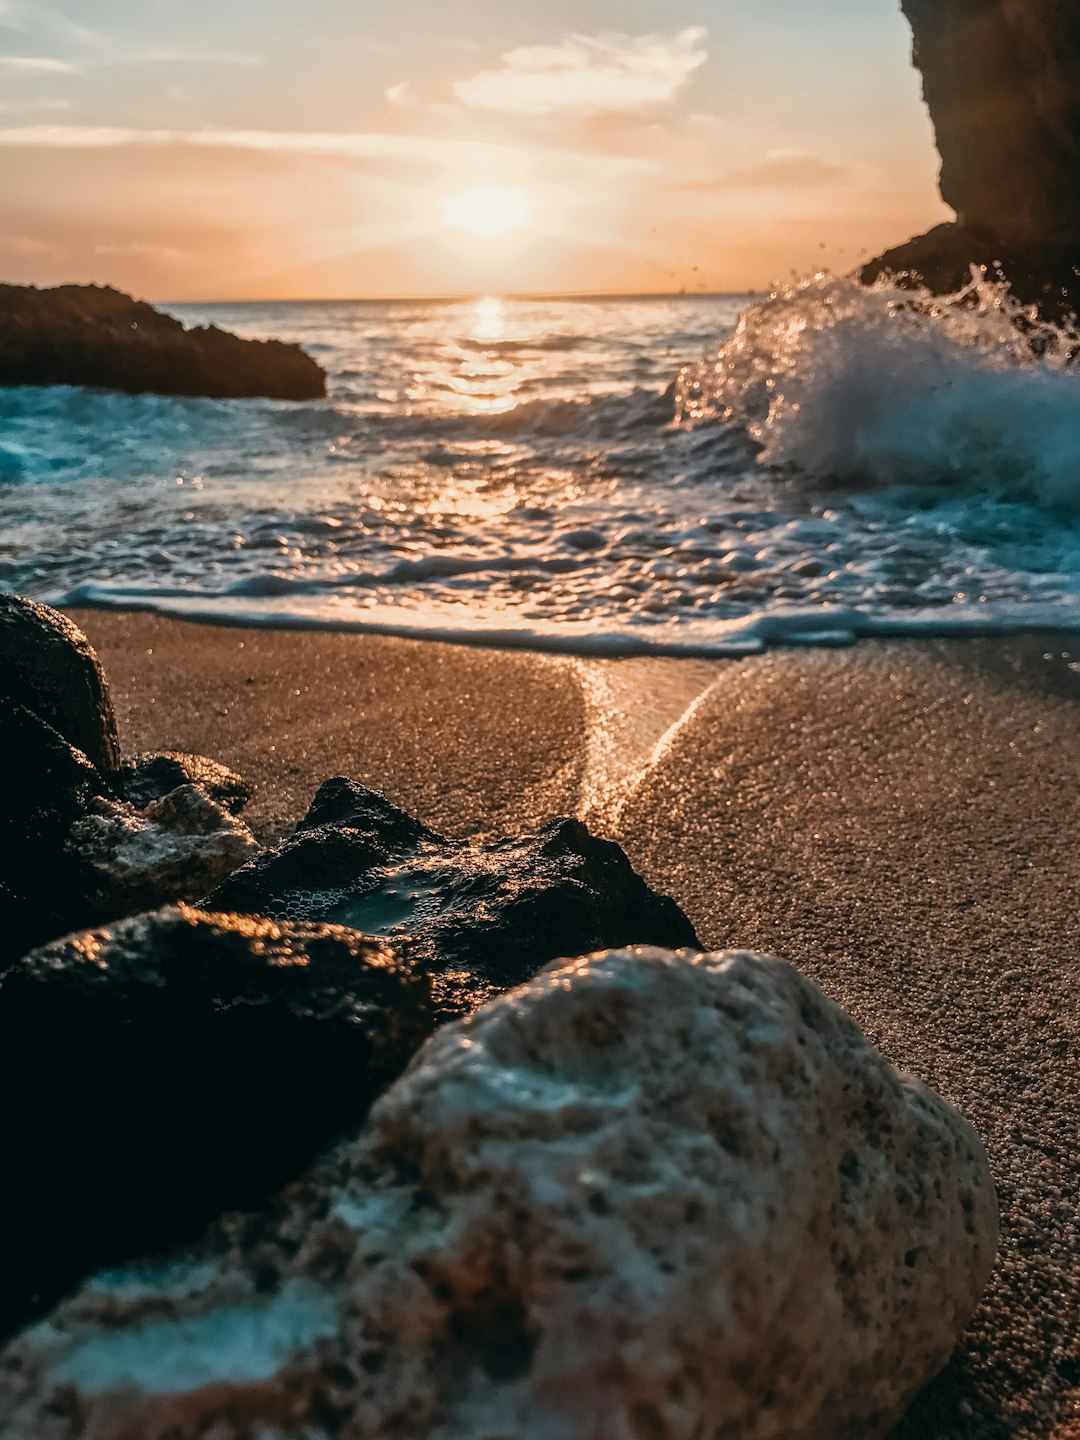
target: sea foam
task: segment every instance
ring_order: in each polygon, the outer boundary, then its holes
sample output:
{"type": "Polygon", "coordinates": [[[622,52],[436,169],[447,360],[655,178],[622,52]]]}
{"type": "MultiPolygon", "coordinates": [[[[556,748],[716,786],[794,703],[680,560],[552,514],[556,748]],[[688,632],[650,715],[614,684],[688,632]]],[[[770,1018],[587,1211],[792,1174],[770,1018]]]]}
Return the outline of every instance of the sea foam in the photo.
{"type": "Polygon", "coordinates": [[[379,631],[592,654],[746,654],[772,644],[843,644],[865,635],[1080,628],[1080,376],[1070,362],[1076,336],[1036,324],[979,276],[962,295],[945,298],[821,275],[768,297],[441,305],[242,306],[183,317],[309,343],[332,371],[331,399],[311,404],[177,401],[76,391],[16,391],[0,397],[0,583],[56,603],[125,606],[247,624],[379,631]]]}

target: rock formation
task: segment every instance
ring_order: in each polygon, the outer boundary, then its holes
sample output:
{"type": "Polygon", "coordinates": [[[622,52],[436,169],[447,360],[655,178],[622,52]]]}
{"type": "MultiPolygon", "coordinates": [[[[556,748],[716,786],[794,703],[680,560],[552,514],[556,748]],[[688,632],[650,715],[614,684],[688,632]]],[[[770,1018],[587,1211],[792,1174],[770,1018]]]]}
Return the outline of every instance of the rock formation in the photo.
{"type": "Polygon", "coordinates": [[[86,637],[68,618],[46,606],[11,595],[0,597],[0,749],[6,768],[3,803],[0,807],[0,971],[32,947],[72,930],[204,893],[252,856],[257,847],[251,833],[234,815],[251,792],[245,780],[212,760],[170,752],[121,762],[115,720],[104,674],[86,637]]]}
{"type": "Polygon", "coordinates": [[[1069,0],[901,0],[914,34],[914,62],[920,71],[942,161],[940,193],[957,214],[957,221],[886,254],[864,270],[869,281],[884,270],[917,272],[937,292],[959,289],[974,263],[1002,269],[1020,300],[1045,304],[1050,311],[1075,306],[1080,295],[1080,184],[1080,9],[1069,0]]]}
{"type": "Polygon", "coordinates": [[[17,595],[0,593],[0,703],[28,707],[102,772],[114,771],[120,761],[116,722],[104,674],[87,636],[69,619],[54,609],[17,595]]]}
{"type": "Polygon", "coordinates": [[[76,385],[137,393],[218,398],[265,397],[288,400],[319,399],[326,394],[326,375],[320,366],[298,346],[277,341],[245,340],[212,326],[187,329],[177,320],[110,287],[67,285],[48,290],[0,284],[0,386],[76,385]]]}
{"type": "Polygon", "coordinates": [[[345,925],[388,939],[434,977],[436,1005],[443,1018],[466,1014],[491,997],[521,983],[556,958],[627,944],[698,946],[692,925],[674,901],[651,890],[617,845],[595,838],[578,819],[555,820],[534,836],[514,837],[481,847],[444,838],[365,787],[341,778],[326,782],[294,836],[235,872],[204,902],[207,908],[345,925]]]}
{"type": "Polygon", "coordinates": [[[8,1348],[0,1364],[0,1412],[11,1434],[43,1440],[250,1440],[250,1436],[486,1440],[683,1440],[699,1434],[753,1440],[873,1440],[886,1434],[916,1391],[945,1364],[987,1281],[998,1240],[995,1195],[981,1143],[959,1115],[919,1083],[893,1071],[852,1023],[789,965],[748,955],[716,956],[636,950],[555,965],[524,988],[437,1034],[374,1109],[368,1127],[256,1223],[225,1220],[192,1254],[98,1278],[8,1348]]]}
{"type": "Polygon", "coordinates": [[[0,1333],[24,1322],[94,1269],[196,1239],[205,1226],[229,1208],[264,1204],[278,1187],[295,1178],[329,1139],[362,1120],[373,1099],[401,1072],[433,1024],[426,984],[384,945],[337,928],[205,915],[181,906],[68,938],[25,957],[0,980],[0,1092],[8,1097],[3,1125],[4,1183],[0,1190],[0,1333]]]}

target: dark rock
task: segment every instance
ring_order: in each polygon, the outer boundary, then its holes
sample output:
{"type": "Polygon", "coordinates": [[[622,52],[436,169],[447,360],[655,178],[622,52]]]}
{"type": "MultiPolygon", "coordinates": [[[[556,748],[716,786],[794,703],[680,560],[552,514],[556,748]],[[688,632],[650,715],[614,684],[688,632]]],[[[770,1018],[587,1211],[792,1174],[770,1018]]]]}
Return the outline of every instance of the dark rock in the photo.
{"type": "Polygon", "coordinates": [[[954,224],[944,224],[889,251],[864,266],[859,277],[869,285],[885,274],[898,278],[903,286],[922,285],[936,295],[954,295],[972,282],[972,266],[986,273],[989,279],[1007,284],[1013,296],[1023,305],[1035,307],[1040,319],[1052,322],[1069,322],[1080,310],[1080,246],[1057,249],[1045,247],[1029,251],[1012,251],[976,232],[954,224]]]}
{"type": "Polygon", "coordinates": [[[107,798],[95,800],[71,828],[65,851],[77,869],[95,923],[110,921],[179,900],[193,900],[222,881],[260,849],[248,828],[194,784],[179,786],[141,810],[107,798]]]}
{"type": "Polygon", "coordinates": [[[206,757],[170,751],[158,754],[144,753],[126,760],[113,778],[113,785],[122,798],[140,809],[164,798],[178,787],[196,785],[213,800],[233,815],[240,814],[254,793],[254,786],[227,766],[206,757]]]}
{"type": "Polygon", "coordinates": [[[0,702],[23,706],[35,712],[106,774],[116,768],[119,758],[116,723],[102,668],[84,632],[62,613],[19,595],[0,595],[0,702]]]}
{"type": "Polygon", "coordinates": [[[959,224],[1012,254],[1072,246],[1080,260],[1080,8],[1071,0],[901,0],[914,34],[914,62],[920,71],[942,161],[940,186],[943,199],[956,211],[959,224]]]}
{"type": "Polygon", "coordinates": [[[1059,322],[1080,310],[1080,184],[1080,10],[1072,0],[901,0],[914,34],[914,62],[920,71],[942,161],[940,185],[943,198],[957,213],[957,224],[940,226],[872,261],[860,274],[868,284],[885,271],[923,283],[936,294],[951,294],[969,281],[971,264],[986,267],[992,276],[1004,278],[1019,302],[1037,307],[1041,318],[1059,322]]]}
{"type": "MultiPolygon", "coordinates": [[[[370,1120],[257,1217],[225,1217],[190,1252],[96,1277],[0,1355],[0,1410],[15,1440],[588,1440],[884,1440],[917,1390],[944,1366],[993,1271],[998,1229],[994,1183],[978,1136],[958,1113],[914,1078],[897,1073],[849,1019],[791,965],[747,954],[704,956],[634,948],[559,965],[431,1040],[373,1110],[370,1120]]],[[[1047,1429],[952,1424],[947,1408],[921,1437],[1044,1435],[1047,1429]]]]}
{"type": "Polygon", "coordinates": [[[0,284],[0,386],[78,385],[137,393],[224,398],[261,396],[290,400],[319,399],[326,394],[326,376],[322,368],[298,346],[277,341],[246,340],[211,326],[187,330],[179,321],[110,287],[67,285],[48,290],[0,284]]]}
{"type": "Polygon", "coordinates": [[[520,985],[554,959],[630,944],[698,947],[692,926],[675,902],[650,890],[617,845],[593,837],[582,822],[572,819],[555,820],[536,835],[479,846],[443,838],[366,788],[340,778],[324,784],[296,835],[239,869],[204,902],[207,906],[294,920],[321,920],[388,937],[432,976],[441,1019],[466,1014],[496,994],[520,985]]]}
{"type": "Polygon", "coordinates": [[[0,1330],[10,1331],[44,1308],[91,1270],[196,1238],[207,1222],[230,1208],[254,1208],[301,1171],[331,1137],[362,1119],[375,1096],[398,1075],[432,1026],[426,984],[387,947],[346,930],[202,913],[181,906],[74,936],[24,957],[0,982],[0,1090],[7,1098],[0,1211],[0,1330]]]}
{"type": "Polygon", "coordinates": [[[0,702],[0,752],[5,758],[6,773],[0,815],[0,970],[31,947],[88,919],[87,902],[79,867],[65,849],[72,826],[105,791],[103,779],[90,761],[38,715],[24,706],[0,702]]]}

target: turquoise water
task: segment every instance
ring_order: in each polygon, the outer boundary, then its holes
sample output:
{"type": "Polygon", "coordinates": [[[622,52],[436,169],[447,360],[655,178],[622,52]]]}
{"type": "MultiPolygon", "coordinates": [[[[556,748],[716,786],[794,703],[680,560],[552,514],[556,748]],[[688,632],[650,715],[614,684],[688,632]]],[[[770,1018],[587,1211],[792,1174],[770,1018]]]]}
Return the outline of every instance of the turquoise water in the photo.
{"type": "Polygon", "coordinates": [[[988,289],[964,309],[820,278],[765,302],[746,297],[392,304],[342,303],[177,307],[181,319],[303,342],[330,371],[330,399],[315,403],[189,401],[65,389],[0,391],[0,583],[57,603],[130,605],[254,624],[296,624],[494,640],[582,652],[744,653],[775,641],[841,644],[860,634],[1080,626],[1080,382],[1052,334],[1035,361],[988,289]]]}

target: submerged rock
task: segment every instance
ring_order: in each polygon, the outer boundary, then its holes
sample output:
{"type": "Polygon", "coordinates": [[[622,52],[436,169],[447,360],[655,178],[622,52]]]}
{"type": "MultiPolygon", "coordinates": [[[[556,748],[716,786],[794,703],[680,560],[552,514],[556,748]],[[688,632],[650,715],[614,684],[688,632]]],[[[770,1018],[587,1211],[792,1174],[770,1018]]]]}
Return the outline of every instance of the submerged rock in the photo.
{"type": "Polygon", "coordinates": [[[942,161],[940,184],[942,197],[957,213],[957,224],[942,226],[878,258],[863,270],[868,283],[882,273],[912,274],[936,293],[952,293],[968,282],[972,263],[1002,274],[1023,304],[1037,304],[1046,318],[1059,319],[1080,307],[1080,186],[1080,10],[1069,0],[901,0],[914,34],[914,62],[920,71],[942,161]]]}
{"type": "Polygon", "coordinates": [[[124,761],[113,778],[113,784],[123,799],[140,809],[162,799],[180,787],[190,785],[198,786],[209,798],[234,815],[241,813],[254,794],[254,786],[230,768],[207,757],[172,751],[156,753],[145,752],[124,761]]]}
{"type": "Polygon", "coordinates": [[[94,649],[81,629],[60,612],[16,594],[0,594],[0,705],[21,705],[37,714],[102,772],[109,773],[120,763],[116,723],[103,672],[94,649]]]}
{"type": "Polygon", "coordinates": [[[12,1433],[44,1440],[248,1440],[252,1436],[419,1440],[681,1440],[704,1435],[753,1440],[872,1440],[887,1433],[918,1389],[945,1364],[988,1279],[998,1237],[995,1195],[980,1142],[961,1117],[917,1081],[896,1073],[845,1016],[789,965],[748,955],[714,956],[635,950],[555,965],[524,988],[440,1032],[373,1110],[367,1132],[294,1189],[256,1229],[226,1221],[197,1251],[167,1266],[99,1276],[0,1360],[0,1412],[12,1433]]]}
{"type": "Polygon", "coordinates": [[[260,848],[248,828],[196,785],[188,783],[174,789],[139,812],[133,805],[97,799],[71,827],[66,845],[67,855],[78,869],[88,901],[97,915],[109,919],[153,908],[167,901],[196,899],[250,859],[260,848]]]}
{"type": "Polygon", "coordinates": [[[0,980],[0,1092],[8,1097],[3,1128],[4,1183],[0,1190],[0,1332],[20,1325],[95,1268],[195,1239],[208,1222],[230,1208],[257,1206],[304,1168],[327,1141],[363,1117],[375,1096],[402,1070],[432,1025],[426,984],[386,946],[342,929],[206,914],[179,906],[69,938],[26,956],[0,980]]]}
{"type": "Polygon", "coordinates": [[[276,341],[246,340],[212,326],[187,330],[179,321],[110,287],[67,285],[43,291],[31,286],[0,285],[0,386],[76,385],[138,393],[219,398],[265,397],[289,400],[319,399],[326,395],[326,373],[300,346],[276,341]]]}
{"type": "Polygon", "coordinates": [[[651,890],[617,845],[593,837],[582,822],[568,818],[551,822],[537,835],[481,846],[445,839],[371,790],[341,778],[325,783],[295,835],[234,873],[205,902],[209,908],[347,925],[369,934],[386,936],[409,953],[434,979],[437,1004],[443,1017],[459,1016],[529,978],[553,959],[633,943],[697,947],[693,927],[674,901],[651,890]]]}

